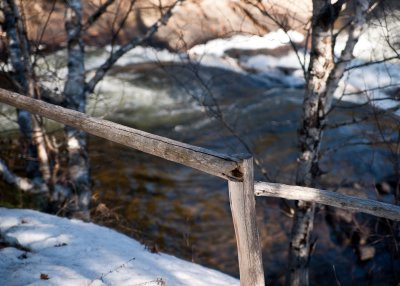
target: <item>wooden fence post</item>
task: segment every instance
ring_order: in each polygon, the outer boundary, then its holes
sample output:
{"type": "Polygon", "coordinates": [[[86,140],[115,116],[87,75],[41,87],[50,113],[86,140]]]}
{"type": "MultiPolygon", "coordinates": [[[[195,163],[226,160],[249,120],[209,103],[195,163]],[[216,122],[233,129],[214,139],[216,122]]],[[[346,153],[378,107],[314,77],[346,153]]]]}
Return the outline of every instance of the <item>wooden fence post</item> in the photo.
{"type": "Polygon", "coordinates": [[[262,254],[260,240],[256,220],[253,171],[253,158],[251,157],[243,160],[242,162],[243,182],[239,182],[229,181],[228,184],[231,210],[232,214],[237,244],[240,275],[240,286],[265,286],[262,259],[262,254]]]}

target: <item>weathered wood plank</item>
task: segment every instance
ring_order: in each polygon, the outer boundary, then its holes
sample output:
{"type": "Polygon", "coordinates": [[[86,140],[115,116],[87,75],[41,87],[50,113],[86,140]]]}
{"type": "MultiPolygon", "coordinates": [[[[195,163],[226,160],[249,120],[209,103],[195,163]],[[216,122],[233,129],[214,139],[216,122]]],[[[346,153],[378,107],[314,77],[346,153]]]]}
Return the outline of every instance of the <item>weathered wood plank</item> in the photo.
{"type": "Polygon", "coordinates": [[[176,141],[111,122],[106,120],[95,118],[85,114],[41,101],[2,89],[0,89],[0,102],[34,113],[53,120],[79,129],[91,134],[153,155],[197,169],[215,176],[234,181],[242,181],[242,175],[239,170],[240,160],[230,156],[176,141]]]}
{"type": "Polygon", "coordinates": [[[240,286],[246,286],[250,285],[255,286],[265,286],[262,258],[261,246],[256,221],[255,199],[254,194],[253,169],[253,158],[243,160],[243,182],[237,182],[229,181],[228,183],[231,209],[236,237],[238,252],[240,276],[240,286]]]}
{"type": "Polygon", "coordinates": [[[262,196],[277,197],[292,200],[298,200],[317,203],[331,206],[353,211],[367,213],[376,216],[390,219],[400,221],[400,206],[384,203],[377,201],[368,199],[364,199],[346,195],[339,193],[330,191],[311,188],[264,182],[255,182],[255,196],[262,196]]]}

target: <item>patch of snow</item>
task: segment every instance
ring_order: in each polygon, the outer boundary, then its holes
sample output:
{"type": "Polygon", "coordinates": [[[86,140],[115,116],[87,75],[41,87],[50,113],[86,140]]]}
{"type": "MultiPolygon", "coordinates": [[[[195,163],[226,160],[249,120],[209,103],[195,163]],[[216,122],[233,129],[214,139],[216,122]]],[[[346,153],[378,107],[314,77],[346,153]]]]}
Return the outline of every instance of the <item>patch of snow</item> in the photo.
{"type": "MultiPolygon", "coordinates": [[[[390,63],[381,63],[353,69],[345,73],[334,96],[338,99],[359,104],[370,103],[371,105],[381,109],[389,109],[399,105],[400,102],[392,99],[391,100],[388,92],[396,88],[400,88],[400,61],[397,60],[390,63]]],[[[365,63],[363,60],[355,59],[348,67],[365,63]]],[[[395,114],[400,115],[400,110],[398,110],[395,114]]]]}
{"type": "Polygon", "coordinates": [[[295,53],[291,51],[286,55],[278,57],[267,55],[259,55],[248,57],[244,62],[243,60],[242,65],[246,66],[247,68],[251,68],[255,69],[259,71],[263,71],[277,68],[286,69],[291,69],[295,70],[297,69],[301,69],[301,66],[297,57],[295,53]]]}
{"type": "MultiPolygon", "coordinates": [[[[184,54],[179,54],[170,52],[164,49],[161,50],[150,47],[137,46],[123,55],[121,58],[119,58],[115,64],[117,66],[123,66],[131,64],[135,64],[149,62],[179,62],[185,59],[186,55],[184,54]]],[[[109,45],[102,49],[88,53],[85,62],[85,66],[87,70],[94,70],[101,66],[108,58],[111,52],[118,50],[119,46],[113,46],[115,47],[109,45]]]]}
{"type": "Polygon", "coordinates": [[[238,280],[220,272],[164,254],[156,254],[148,252],[136,241],[124,235],[110,229],[90,223],[58,217],[31,210],[12,209],[0,208],[0,232],[2,239],[18,247],[8,247],[0,249],[0,280],[3,285],[97,285],[162,285],[161,280],[167,285],[189,285],[193,286],[224,285],[240,285],[238,280]],[[24,248],[30,249],[25,253],[24,248]]]}
{"type": "Polygon", "coordinates": [[[219,68],[232,71],[239,73],[245,73],[245,72],[240,66],[237,60],[230,57],[224,56],[220,57],[213,54],[204,54],[200,56],[194,55],[192,55],[190,61],[191,63],[195,63],[200,65],[210,67],[219,68]]]}
{"type": "MultiPolygon", "coordinates": [[[[294,51],[290,51],[286,54],[278,56],[265,55],[241,56],[238,60],[225,55],[226,50],[233,49],[255,50],[260,49],[275,49],[289,44],[289,37],[295,43],[300,43],[304,41],[304,36],[298,32],[292,31],[286,33],[281,29],[262,36],[240,35],[235,35],[229,38],[215,39],[203,44],[195,46],[186,53],[174,53],[149,47],[138,46],[127,53],[117,61],[116,65],[122,66],[150,62],[198,63],[200,65],[225,69],[244,74],[256,73],[256,78],[271,80],[290,87],[301,88],[305,83],[304,77],[299,60],[294,51]]],[[[400,82],[400,62],[394,60],[389,63],[382,63],[353,70],[344,76],[335,95],[336,98],[344,101],[358,103],[372,102],[374,106],[386,109],[398,104],[396,100],[388,99],[388,86],[394,86],[395,82],[400,82]],[[364,90],[369,90],[363,94],[359,92],[364,90]],[[343,97],[343,92],[348,94],[343,97]]],[[[89,105],[101,110],[107,110],[106,105],[113,106],[121,104],[121,86],[125,91],[124,96],[134,94],[134,98],[123,100],[125,104],[135,105],[136,107],[147,106],[154,104],[172,104],[174,100],[164,91],[155,94],[151,91],[129,84],[129,78],[125,79],[120,73],[119,75],[106,77],[97,89],[102,95],[106,94],[102,101],[89,105]],[[111,97],[115,104],[110,104],[111,97]],[[120,100],[115,103],[116,99],[120,100]]],[[[393,41],[399,41],[397,21],[390,18],[387,22],[383,23],[373,20],[361,37],[354,50],[355,59],[349,65],[355,65],[383,59],[395,55],[387,42],[387,32],[391,33],[389,38],[393,41]]],[[[96,70],[108,57],[113,47],[109,46],[103,49],[88,51],[85,63],[88,70],[96,70]]],[[[64,78],[66,74],[65,63],[59,59],[63,52],[57,52],[50,62],[58,63],[57,73],[59,78],[64,78]]],[[[337,39],[335,53],[338,57],[346,44],[347,37],[341,35],[337,39]]],[[[62,89],[63,81],[57,79],[53,81],[49,75],[48,87],[62,89]]],[[[306,69],[309,61],[309,54],[305,58],[301,53],[301,60],[306,62],[306,69]]]]}
{"type": "Polygon", "coordinates": [[[305,82],[303,73],[298,59],[294,51],[290,51],[288,54],[280,57],[276,57],[268,55],[258,55],[247,57],[241,59],[240,64],[243,68],[248,70],[252,70],[260,74],[270,78],[274,78],[285,85],[291,87],[300,87],[304,86],[305,82]],[[284,70],[288,71],[285,74],[284,70]]]}
{"type": "Polygon", "coordinates": [[[228,38],[221,39],[221,38],[212,40],[204,44],[197,45],[191,48],[188,52],[191,55],[195,55],[212,54],[221,57],[224,53],[227,50],[235,48],[236,49],[254,49],[252,50],[261,49],[274,49],[288,44],[290,38],[294,43],[299,43],[304,40],[304,36],[296,31],[289,31],[286,34],[283,30],[279,29],[279,30],[272,32],[266,34],[262,36],[250,35],[236,35],[232,37],[228,38]]]}
{"type": "MultiPolygon", "coordinates": [[[[350,70],[343,77],[335,94],[335,98],[345,101],[359,104],[368,103],[380,109],[388,109],[399,105],[399,101],[390,99],[389,91],[400,87],[400,60],[397,58],[386,62],[382,62],[350,70]]],[[[348,66],[349,67],[375,62],[394,57],[397,57],[391,46],[389,46],[400,42],[398,31],[398,12],[393,12],[394,14],[388,15],[384,22],[382,19],[372,19],[367,28],[360,38],[354,49],[353,53],[355,57],[348,66]]],[[[337,39],[335,50],[335,55],[339,56],[341,52],[344,48],[347,40],[347,36],[341,34],[337,39]]],[[[400,116],[400,109],[395,113],[400,116]]]]}

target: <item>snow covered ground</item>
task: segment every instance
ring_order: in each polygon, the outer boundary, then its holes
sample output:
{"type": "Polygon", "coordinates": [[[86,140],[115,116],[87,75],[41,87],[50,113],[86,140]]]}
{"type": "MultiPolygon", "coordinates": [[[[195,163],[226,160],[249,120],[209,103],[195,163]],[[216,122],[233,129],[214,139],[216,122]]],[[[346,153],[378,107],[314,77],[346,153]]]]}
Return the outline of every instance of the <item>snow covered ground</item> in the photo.
{"type": "Polygon", "coordinates": [[[212,285],[239,285],[239,281],[225,274],[164,254],[156,254],[148,252],[143,246],[133,239],[109,229],[90,223],[58,217],[30,210],[0,208],[0,240],[13,247],[5,247],[0,245],[0,285],[89,285],[93,286],[108,285],[128,285],[132,286],[173,285],[207,286],[212,285]]]}

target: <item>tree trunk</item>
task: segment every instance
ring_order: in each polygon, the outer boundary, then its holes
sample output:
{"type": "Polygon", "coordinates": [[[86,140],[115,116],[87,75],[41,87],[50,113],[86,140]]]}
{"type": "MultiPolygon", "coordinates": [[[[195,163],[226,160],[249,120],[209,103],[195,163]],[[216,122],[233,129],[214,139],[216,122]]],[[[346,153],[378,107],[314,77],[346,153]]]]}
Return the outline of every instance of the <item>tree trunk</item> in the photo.
{"type": "MultiPolygon", "coordinates": [[[[343,75],[346,65],[353,57],[353,50],[365,26],[366,16],[370,0],[356,0],[354,15],[348,31],[348,38],[345,47],[336,63],[334,62],[333,31],[333,25],[339,15],[342,5],[347,1],[341,0],[332,5],[330,0],[313,0],[313,14],[311,40],[310,63],[307,75],[307,87],[303,105],[303,113],[302,124],[299,130],[299,146],[300,152],[298,160],[298,167],[296,177],[296,185],[302,186],[313,187],[316,179],[321,172],[318,165],[320,144],[326,122],[326,116],[331,107],[331,103],[339,82],[343,75]]],[[[308,266],[311,248],[310,242],[315,210],[315,203],[297,202],[291,236],[291,241],[289,249],[289,269],[287,279],[287,285],[308,285],[308,266]]]]}
{"type": "MultiPolygon", "coordinates": [[[[30,49],[25,27],[17,6],[14,0],[8,0],[3,3],[6,20],[5,25],[9,42],[10,58],[15,74],[14,77],[19,86],[21,93],[31,97],[35,97],[35,91],[33,77],[34,77],[30,57],[30,49]]],[[[27,145],[27,156],[28,158],[26,168],[28,176],[35,181],[40,181],[44,180],[46,183],[50,180],[51,174],[49,160],[47,154],[43,131],[38,118],[23,110],[18,110],[18,122],[23,138],[27,145]]]]}
{"type": "MultiPolygon", "coordinates": [[[[66,6],[66,14],[65,27],[68,39],[68,73],[67,80],[64,87],[65,107],[71,109],[79,111],[84,113],[86,108],[85,77],[84,62],[84,46],[81,35],[82,23],[82,6],[80,0],[68,0],[66,6]]],[[[68,161],[68,175],[73,193],[69,202],[68,212],[74,216],[85,219],[89,219],[89,206],[91,195],[91,186],[87,148],[87,137],[85,132],[67,126],[65,129],[67,139],[68,161]]]]}
{"type": "MultiPolygon", "coordinates": [[[[321,116],[325,113],[326,107],[326,85],[329,74],[333,67],[333,61],[332,40],[331,36],[332,28],[332,22],[325,23],[325,19],[319,16],[325,14],[325,9],[330,9],[330,0],[313,0],[312,40],[311,55],[307,78],[307,87],[305,97],[303,103],[303,113],[302,124],[299,130],[299,146],[300,152],[298,160],[298,167],[296,177],[296,185],[309,187],[313,186],[313,181],[318,173],[318,154],[322,132],[321,116]]],[[[313,227],[315,204],[300,201],[297,202],[291,236],[291,241],[289,251],[289,268],[287,280],[287,285],[308,285],[308,267],[310,255],[310,238],[313,227]]]]}

